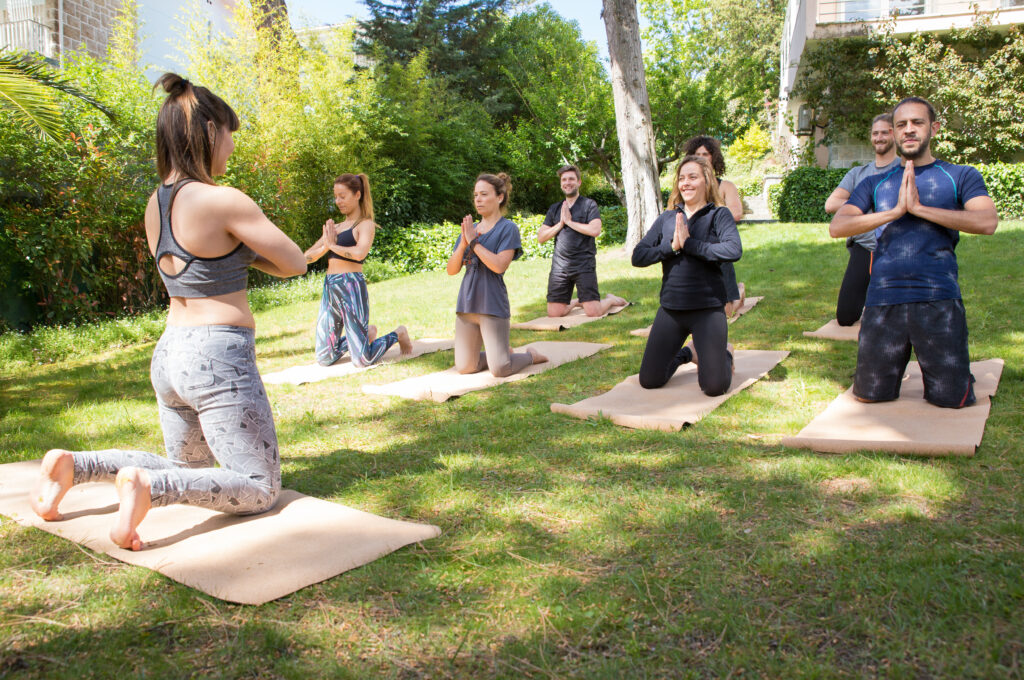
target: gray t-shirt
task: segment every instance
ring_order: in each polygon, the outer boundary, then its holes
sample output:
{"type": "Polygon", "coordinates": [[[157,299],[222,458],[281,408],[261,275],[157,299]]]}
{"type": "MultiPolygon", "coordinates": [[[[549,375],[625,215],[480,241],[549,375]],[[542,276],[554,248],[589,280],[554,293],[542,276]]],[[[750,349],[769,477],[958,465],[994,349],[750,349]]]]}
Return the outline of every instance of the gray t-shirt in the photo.
{"type": "MultiPolygon", "coordinates": [[[[896,157],[891,163],[881,167],[876,166],[874,162],[865,165],[852,167],[843,178],[838,187],[845,190],[851,195],[858,184],[866,178],[874,175],[883,173],[900,165],[900,158],[896,157]]],[[[875,249],[876,242],[874,229],[870,231],[850,237],[851,241],[860,245],[871,252],[875,249]]]]}
{"type": "MultiPolygon", "coordinates": [[[[507,291],[503,279],[503,275],[491,271],[474,252],[466,250],[466,272],[460,286],[457,302],[456,312],[485,314],[502,318],[510,318],[510,308],[507,291]]],[[[506,250],[515,250],[513,260],[518,259],[522,254],[520,233],[517,225],[510,220],[503,217],[487,232],[476,237],[480,246],[494,253],[499,253],[506,250]]],[[[453,248],[453,252],[458,248],[461,241],[461,233],[453,248]]]]}

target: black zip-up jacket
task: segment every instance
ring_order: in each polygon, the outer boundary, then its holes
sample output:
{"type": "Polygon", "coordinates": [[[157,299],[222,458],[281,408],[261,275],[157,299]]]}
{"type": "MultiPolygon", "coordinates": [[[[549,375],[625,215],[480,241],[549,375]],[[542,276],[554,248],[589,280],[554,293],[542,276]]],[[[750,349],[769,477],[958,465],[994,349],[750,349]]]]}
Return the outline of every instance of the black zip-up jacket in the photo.
{"type": "Polygon", "coordinates": [[[660,303],[663,308],[679,311],[702,309],[724,306],[728,300],[720,263],[738,261],[742,254],[741,240],[733,217],[728,209],[708,203],[687,219],[682,206],[666,211],[659,216],[632,253],[632,266],[645,267],[661,261],[663,270],[660,303]],[[672,249],[676,215],[682,211],[690,234],[679,253],[672,249]]]}

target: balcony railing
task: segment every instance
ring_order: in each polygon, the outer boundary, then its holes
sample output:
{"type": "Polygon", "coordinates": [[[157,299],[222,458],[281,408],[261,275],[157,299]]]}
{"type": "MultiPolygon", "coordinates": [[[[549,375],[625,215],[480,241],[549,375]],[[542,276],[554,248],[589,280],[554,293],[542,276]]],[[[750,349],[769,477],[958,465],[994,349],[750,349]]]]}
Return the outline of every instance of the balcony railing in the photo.
{"type": "Polygon", "coordinates": [[[982,11],[988,11],[1024,7],[1024,0],[822,0],[818,6],[818,23],[873,21],[884,20],[890,17],[929,16],[939,16],[957,14],[971,14],[976,6],[982,11]]]}
{"type": "Polygon", "coordinates": [[[54,47],[51,28],[33,20],[19,20],[0,23],[0,48],[8,48],[36,52],[48,58],[54,58],[54,47]]]}

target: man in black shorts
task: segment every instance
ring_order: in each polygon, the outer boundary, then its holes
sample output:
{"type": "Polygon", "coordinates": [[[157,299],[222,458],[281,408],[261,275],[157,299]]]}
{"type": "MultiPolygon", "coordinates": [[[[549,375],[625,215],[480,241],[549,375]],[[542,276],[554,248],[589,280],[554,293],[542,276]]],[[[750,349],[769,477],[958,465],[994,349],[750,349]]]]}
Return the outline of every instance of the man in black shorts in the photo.
{"type": "Polygon", "coordinates": [[[922,368],[925,399],[936,406],[958,408],[975,403],[969,361],[966,318],[958,283],[958,263],[954,252],[961,233],[994,234],[999,218],[979,172],[974,167],[954,165],[932,157],[929,140],[940,128],[931,104],[922,98],[908,97],[893,109],[893,124],[897,147],[904,165],[861,180],[829,225],[832,237],[848,237],[874,230],[877,241],[859,338],[858,357],[853,395],[864,402],[889,401],[898,398],[903,374],[913,349],[922,368]]]}
{"type": "Polygon", "coordinates": [[[552,237],[556,238],[547,292],[547,313],[549,317],[563,317],[580,304],[588,316],[597,317],[606,314],[611,307],[628,304],[624,299],[609,294],[602,300],[599,296],[596,273],[596,239],[600,234],[602,225],[598,206],[592,199],[579,196],[580,174],[578,167],[567,165],[558,170],[561,189],[565,195],[565,199],[551,206],[537,234],[538,243],[544,243],[552,237]],[[577,291],[578,299],[571,298],[574,286],[577,291]]]}

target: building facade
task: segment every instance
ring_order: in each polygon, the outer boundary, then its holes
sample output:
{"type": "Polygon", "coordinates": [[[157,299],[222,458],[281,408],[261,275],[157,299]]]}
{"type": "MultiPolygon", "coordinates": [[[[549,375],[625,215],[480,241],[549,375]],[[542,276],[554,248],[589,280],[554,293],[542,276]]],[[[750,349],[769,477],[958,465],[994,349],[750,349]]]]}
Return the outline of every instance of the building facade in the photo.
{"type": "MultiPolygon", "coordinates": [[[[777,141],[780,148],[793,150],[821,139],[823,131],[814,125],[814,111],[804,102],[790,95],[800,74],[801,58],[806,50],[821,42],[868,35],[894,19],[896,35],[910,35],[921,32],[940,33],[971,26],[975,17],[975,11],[993,14],[993,29],[998,29],[1024,23],[1024,0],[789,0],[781,43],[781,71],[779,89],[780,114],[778,118],[777,141]]],[[[831,146],[815,146],[816,163],[822,167],[846,167],[871,161],[874,157],[865,132],[860,139],[845,139],[831,146]]]]}

